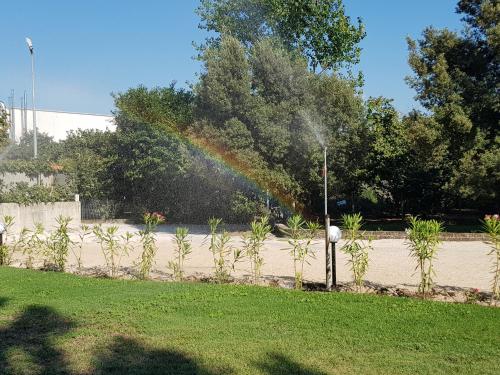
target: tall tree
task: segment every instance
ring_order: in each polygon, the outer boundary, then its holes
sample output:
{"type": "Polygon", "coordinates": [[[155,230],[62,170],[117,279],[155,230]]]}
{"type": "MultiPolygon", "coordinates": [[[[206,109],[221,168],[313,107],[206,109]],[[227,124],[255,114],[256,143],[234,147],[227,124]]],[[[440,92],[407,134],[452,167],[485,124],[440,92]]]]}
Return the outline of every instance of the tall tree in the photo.
{"type": "Polygon", "coordinates": [[[9,126],[8,119],[6,111],[1,108],[0,106],[0,150],[8,144],[8,134],[9,126]]]}
{"type": "MultiPolygon", "coordinates": [[[[202,0],[197,11],[201,18],[200,27],[209,31],[231,34],[248,47],[265,37],[274,36],[280,38],[288,48],[298,50],[308,58],[310,65],[314,71],[318,68],[325,70],[330,69],[337,69],[344,65],[356,64],[359,60],[360,50],[358,44],[365,37],[364,27],[360,19],[356,25],[352,24],[350,18],[346,16],[342,0],[298,0],[294,1],[282,0],[202,0]]],[[[208,44],[220,42],[220,36],[208,38],[208,44]]]]}
{"type": "Polygon", "coordinates": [[[319,212],[322,192],[321,183],[322,145],[327,145],[331,151],[332,178],[330,182],[335,196],[355,196],[359,194],[361,181],[366,173],[365,159],[367,147],[366,130],[363,120],[363,104],[352,83],[334,75],[314,74],[308,70],[306,59],[300,54],[289,50],[275,38],[265,38],[258,41],[246,52],[242,43],[232,36],[223,35],[219,43],[211,46],[204,54],[205,70],[197,87],[195,131],[201,132],[213,144],[218,144],[222,153],[231,152],[232,159],[242,163],[245,173],[272,191],[291,196],[298,203],[319,212]]]}
{"type": "Polygon", "coordinates": [[[438,125],[433,131],[438,131],[443,153],[441,173],[445,179],[442,188],[450,198],[460,199],[492,201],[496,196],[494,185],[499,186],[498,173],[493,173],[488,176],[494,180],[492,185],[484,180],[490,171],[498,170],[500,155],[498,136],[500,117],[500,97],[498,91],[498,79],[500,75],[499,30],[500,8],[498,0],[460,0],[456,9],[463,17],[465,28],[461,34],[447,30],[437,30],[431,27],[424,30],[422,39],[417,42],[408,38],[409,51],[409,62],[415,76],[408,78],[409,85],[417,91],[417,98],[424,107],[431,112],[438,125]],[[483,171],[472,178],[468,176],[472,169],[472,165],[476,165],[476,171],[483,171]]]}

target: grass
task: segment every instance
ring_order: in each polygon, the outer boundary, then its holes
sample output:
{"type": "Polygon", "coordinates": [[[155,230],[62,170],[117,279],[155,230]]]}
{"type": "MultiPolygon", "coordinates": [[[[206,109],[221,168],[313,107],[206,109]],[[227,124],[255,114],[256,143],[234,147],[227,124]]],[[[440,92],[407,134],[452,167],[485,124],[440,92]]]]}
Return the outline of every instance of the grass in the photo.
{"type": "Polygon", "coordinates": [[[306,375],[341,374],[498,374],[500,370],[500,310],[476,305],[458,305],[409,299],[339,293],[311,293],[289,290],[248,286],[172,283],[84,278],[73,275],[0,267],[0,374],[299,374],[306,375]]]}

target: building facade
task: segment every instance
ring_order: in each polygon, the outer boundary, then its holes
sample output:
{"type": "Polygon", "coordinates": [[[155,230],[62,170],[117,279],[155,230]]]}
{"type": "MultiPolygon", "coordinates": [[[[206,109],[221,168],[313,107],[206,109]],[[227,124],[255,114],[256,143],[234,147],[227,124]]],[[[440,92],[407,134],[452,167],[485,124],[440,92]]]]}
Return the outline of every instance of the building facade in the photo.
{"type": "MultiPolygon", "coordinates": [[[[36,118],[37,128],[39,133],[45,133],[52,137],[56,142],[65,139],[69,131],[84,130],[96,130],[107,131],[105,130],[115,131],[115,126],[113,120],[113,116],[107,115],[91,114],[41,110],[36,109],[36,118]]],[[[6,108],[9,118],[9,122],[11,123],[10,134],[11,139],[18,142],[25,133],[33,130],[33,114],[31,109],[23,108],[6,108]]]]}

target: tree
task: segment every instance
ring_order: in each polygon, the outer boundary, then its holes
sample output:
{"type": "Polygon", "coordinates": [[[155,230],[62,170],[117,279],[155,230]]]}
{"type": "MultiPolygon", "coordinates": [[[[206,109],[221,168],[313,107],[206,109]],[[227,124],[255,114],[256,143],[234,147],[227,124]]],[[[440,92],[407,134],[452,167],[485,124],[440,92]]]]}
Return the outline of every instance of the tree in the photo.
{"type": "Polygon", "coordinates": [[[408,78],[409,85],[417,91],[417,98],[424,107],[433,114],[433,120],[436,124],[432,131],[437,133],[435,137],[440,149],[441,159],[440,171],[442,182],[440,189],[445,194],[444,198],[456,202],[463,199],[490,204],[496,200],[496,188],[499,184],[498,173],[489,173],[497,169],[500,152],[498,141],[498,128],[500,120],[500,97],[498,93],[498,78],[500,74],[499,53],[499,35],[498,22],[500,11],[497,1],[489,0],[462,0],[458,2],[457,12],[462,14],[466,27],[461,34],[447,30],[437,30],[431,27],[424,30],[422,39],[417,42],[408,38],[409,51],[409,62],[415,76],[408,78]],[[474,168],[476,173],[470,174],[474,168]]]}
{"type": "Polygon", "coordinates": [[[248,48],[263,38],[273,36],[282,40],[287,48],[298,50],[306,56],[314,72],[319,67],[323,70],[333,69],[337,70],[344,65],[356,64],[359,60],[360,50],[358,45],[365,35],[363,23],[358,19],[357,25],[352,25],[350,19],[346,14],[341,0],[320,0],[316,1],[304,0],[291,1],[283,0],[202,0],[197,11],[201,18],[200,27],[209,31],[214,31],[220,36],[207,38],[208,45],[220,42],[221,34],[231,34],[248,48]]]}
{"type": "Polygon", "coordinates": [[[67,178],[67,182],[73,192],[79,194],[82,199],[101,199],[110,197],[111,188],[114,184],[113,177],[110,173],[110,163],[117,157],[114,155],[116,140],[115,134],[107,131],[105,132],[94,130],[80,130],[70,132],[65,140],[61,142],[60,149],[55,162],[60,165],[61,171],[67,178]]]}
{"type": "MultiPolygon", "coordinates": [[[[332,176],[330,183],[336,196],[357,196],[366,173],[366,138],[367,130],[363,120],[363,103],[351,82],[327,74],[316,75],[308,71],[307,63],[302,55],[287,49],[277,39],[267,38],[257,41],[246,54],[243,44],[232,36],[223,35],[219,43],[209,47],[204,54],[205,70],[196,89],[196,100],[194,132],[202,137],[222,155],[228,156],[244,174],[275,194],[289,199],[288,203],[295,203],[297,208],[307,206],[315,212],[320,210],[322,190],[320,171],[322,163],[322,144],[327,144],[332,152],[331,164],[332,176]]],[[[256,193],[248,190],[249,195],[256,193]]]]}
{"type": "Polygon", "coordinates": [[[7,114],[5,110],[0,107],[0,150],[7,145],[9,141],[8,134],[9,126],[7,114]]]}
{"type": "MultiPolygon", "coordinates": [[[[5,156],[5,159],[14,160],[32,160],[34,155],[33,140],[33,132],[31,131],[23,135],[18,143],[11,146],[5,156]]],[[[44,161],[53,160],[54,155],[57,154],[58,145],[51,136],[40,131],[37,135],[38,157],[39,160],[44,161]]]]}

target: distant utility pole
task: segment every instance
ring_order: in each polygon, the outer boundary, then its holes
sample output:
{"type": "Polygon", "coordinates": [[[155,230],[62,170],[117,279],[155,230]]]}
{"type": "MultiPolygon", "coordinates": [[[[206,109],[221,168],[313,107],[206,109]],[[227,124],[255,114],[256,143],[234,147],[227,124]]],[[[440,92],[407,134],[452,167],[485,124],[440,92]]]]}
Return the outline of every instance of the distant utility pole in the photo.
{"type": "MultiPolygon", "coordinates": [[[[34,56],[34,50],[32,40],[28,37],[25,38],[26,42],[30,52],[31,57],[32,75],[32,95],[33,129],[33,143],[34,159],[37,159],[38,155],[37,134],[36,112],[35,99],[35,79],[34,56]]],[[[40,174],[38,174],[37,183],[40,184],[40,174]]]]}

